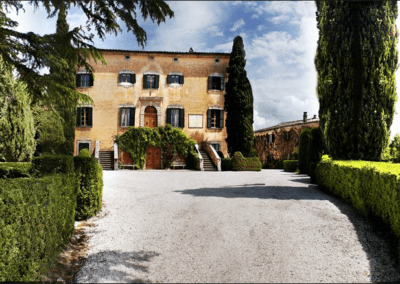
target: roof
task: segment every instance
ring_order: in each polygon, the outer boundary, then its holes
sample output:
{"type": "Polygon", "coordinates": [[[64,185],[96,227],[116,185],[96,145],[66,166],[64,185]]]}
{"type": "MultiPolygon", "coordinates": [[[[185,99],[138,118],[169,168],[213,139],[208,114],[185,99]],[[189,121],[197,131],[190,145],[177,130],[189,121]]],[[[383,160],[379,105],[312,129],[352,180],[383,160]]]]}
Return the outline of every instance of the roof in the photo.
{"type": "Polygon", "coordinates": [[[281,123],[270,127],[257,130],[253,131],[256,133],[262,132],[269,131],[285,127],[299,125],[306,125],[306,124],[319,122],[319,118],[310,118],[312,119],[307,119],[305,123],[303,120],[299,120],[287,122],[281,123]]]}
{"type": "Polygon", "coordinates": [[[125,52],[144,53],[150,53],[169,54],[177,54],[204,55],[215,55],[226,56],[230,56],[230,53],[210,52],[187,52],[167,51],[153,51],[135,50],[131,50],[111,49],[105,49],[99,48],[98,50],[102,51],[106,51],[125,52]]]}

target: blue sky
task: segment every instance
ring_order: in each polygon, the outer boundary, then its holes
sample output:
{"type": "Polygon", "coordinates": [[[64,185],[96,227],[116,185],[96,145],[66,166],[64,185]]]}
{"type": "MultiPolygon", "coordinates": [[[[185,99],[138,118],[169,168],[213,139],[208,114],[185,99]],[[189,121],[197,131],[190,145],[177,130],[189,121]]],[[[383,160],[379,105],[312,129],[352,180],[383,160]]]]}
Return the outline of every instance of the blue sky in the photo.
{"type": "MultiPolygon", "coordinates": [[[[146,30],[148,38],[144,50],[161,51],[189,51],[190,47],[199,52],[231,52],[234,37],[240,34],[243,38],[247,61],[246,70],[253,89],[254,101],[254,130],[264,128],[283,122],[302,119],[303,112],[307,112],[309,118],[318,113],[319,105],[316,93],[317,76],[314,64],[314,60],[318,37],[315,14],[316,8],[314,1],[226,1],[167,1],[176,16],[157,26],[149,20],[138,19],[141,26],[146,30]]],[[[47,19],[43,8],[34,13],[30,5],[23,3],[27,11],[11,16],[21,24],[17,29],[24,32],[31,31],[40,34],[54,33],[56,18],[47,19]]],[[[95,39],[95,46],[99,48],[112,49],[142,50],[134,36],[125,31],[116,37],[111,34],[106,36],[106,40],[95,39]]],[[[71,9],[67,18],[71,27],[85,26],[86,18],[80,10],[71,9]]],[[[391,137],[400,132],[400,118],[397,111],[391,129],[391,137]]],[[[400,71],[396,73],[397,86],[399,86],[400,71]]],[[[400,101],[395,106],[399,111],[400,101]]]]}

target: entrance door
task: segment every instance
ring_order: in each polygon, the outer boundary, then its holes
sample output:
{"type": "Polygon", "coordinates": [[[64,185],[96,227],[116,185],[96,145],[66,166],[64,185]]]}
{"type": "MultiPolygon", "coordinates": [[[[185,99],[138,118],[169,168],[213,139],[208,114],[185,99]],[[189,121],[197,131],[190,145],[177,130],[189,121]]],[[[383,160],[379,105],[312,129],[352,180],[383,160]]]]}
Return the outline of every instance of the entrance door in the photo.
{"type": "Polygon", "coordinates": [[[150,106],[148,106],[147,108],[146,106],[144,117],[144,126],[146,127],[155,128],[157,125],[157,111],[154,107],[150,106]]]}
{"type": "Polygon", "coordinates": [[[161,169],[161,148],[151,146],[147,149],[146,168],[147,169],[161,169]]]}

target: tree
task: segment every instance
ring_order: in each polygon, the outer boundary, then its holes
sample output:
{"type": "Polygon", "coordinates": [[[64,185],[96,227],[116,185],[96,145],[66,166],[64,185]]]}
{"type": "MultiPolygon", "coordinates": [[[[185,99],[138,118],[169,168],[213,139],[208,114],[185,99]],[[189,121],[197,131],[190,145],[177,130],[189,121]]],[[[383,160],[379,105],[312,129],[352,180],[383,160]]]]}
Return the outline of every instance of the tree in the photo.
{"type": "Polygon", "coordinates": [[[12,74],[12,70],[5,67],[2,61],[0,59],[0,149],[6,161],[13,162],[17,162],[30,160],[33,155],[36,146],[35,137],[34,120],[31,108],[31,101],[27,91],[26,85],[22,82],[14,78],[12,74]]]}
{"type": "Polygon", "coordinates": [[[315,64],[318,74],[317,93],[320,104],[319,114],[321,127],[323,131],[326,144],[331,157],[335,159],[352,159],[379,160],[389,141],[389,130],[393,120],[395,102],[397,98],[395,82],[395,71],[397,67],[398,59],[397,45],[398,33],[395,24],[397,16],[397,1],[316,1],[317,9],[317,26],[319,30],[319,38],[315,64]]]}
{"type": "Polygon", "coordinates": [[[398,163],[400,162],[400,134],[396,134],[392,142],[390,143],[389,150],[390,157],[392,158],[393,162],[398,163]]]}
{"type": "Polygon", "coordinates": [[[227,68],[227,73],[229,73],[228,81],[226,84],[226,93],[224,96],[224,106],[227,113],[226,123],[227,135],[226,139],[228,146],[228,150],[231,155],[239,150],[245,157],[248,157],[253,147],[254,142],[253,119],[253,97],[251,85],[245,70],[245,54],[243,41],[241,37],[237,36],[234,40],[231,54],[229,64],[227,68]]]}
{"type": "Polygon", "coordinates": [[[37,130],[39,138],[37,141],[41,149],[40,153],[49,153],[53,154],[63,152],[58,149],[60,148],[64,148],[65,143],[66,139],[64,133],[64,129],[63,124],[60,117],[54,111],[50,110],[45,110],[40,113],[38,129],[37,130]]]}
{"type": "MultiPolygon", "coordinates": [[[[0,54],[6,64],[16,69],[21,80],[29,85],[29,91],[34,103],[41,102],[49,106],[59,103],[66,104],[70,101],[92,102],[90,97],[82,93],[77,92],[74,87],[65,86],[56,73],[40,74],[42,68],[50,68],[55,66],[60,70],[68,66],[67,58],[78,65],[83,67],[93,75],[93,69],[87,61],[92,58],[95,63],[98,59],[105,64],[104,59],[99,51],[92,45],[94,34],[86,34],[81,27],[74,28],[66,33],[58,33],[41,36],[33,33],[23,33],[13,30],[19,24],[6,16],[10,8],[15,8],[18,13],[23,7],[22,1],[6,0],[0,2],[0,54]],[[53,92],[46,92],[50,88],[53,92]],[[72,43],[71,45],[64,43],[72,43]]],[[[137,9],[145,20],[149,17],[154,22],[158,24],[165,22],[166,16],[173,17],[174,13],[164,1],[156,0],[152,1],[136,0],[129,1],[121,0],[70,0],[64,1],[52,0],[46,1],[32,0],[28,2],[37,9],[43,6],[50,18],[55,16],[65,6],[66,12],[73,6],[80,8],[88,18],[87,25],[89,31],[93,26],[99,38],[104,39],[106,33],[113,33],[117,35],[122,30],[118,22],[120,19],[126,25],[128,32],[132,32],[136,37],[141,47],[146,43],[147,37],[146,32],[139,25],[137,21],[137,9]]]]}

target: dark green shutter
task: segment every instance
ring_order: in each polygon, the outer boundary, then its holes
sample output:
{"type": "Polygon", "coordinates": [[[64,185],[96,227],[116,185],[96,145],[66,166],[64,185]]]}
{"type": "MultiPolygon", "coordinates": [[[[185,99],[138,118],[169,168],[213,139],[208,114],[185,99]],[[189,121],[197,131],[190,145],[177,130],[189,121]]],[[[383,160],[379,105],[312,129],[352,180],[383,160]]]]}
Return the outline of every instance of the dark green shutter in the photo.
{"type": "Polygon", "coordinates": [[[92,126],[92,119],[93,121],[92,117],[93,113],[92,111],[92,107],[85,108],[87,109],[87,126],[92,126]]]}
{"type": "Polygon", "coordinates": [[[211,128],[211,110],[207,110],[207,128],[211,128]]]}
{"type": "Polygon", "coordinates": [[[119,74],[118,77],[118,82],[121,83],[122,81],[122,74],[119,74]]]}
{"type": "Polygon", "coordinates": [[[220,90],[224,90],[224,78],[223,77],[219,77],[220,79],[220,84],[221,82],[220,89],[220,90]]]}
{"type": "Polygon", "coordinates": [[[179,127],[183,129],[184,127],[184,117],[185,119],[184,114],[184,109],[179,109],[179,127]]]}
{"type": "Polygon", "coordinates": [[[171,109],[169,108],[167,108],[166,117],[166,122],[167,124],[171,124],[171,109]]]}
{"type": "Polygon", "coordinates": [[[132,84],[136,83],[136,75],[135,74],[131,74],[131,82],[132,84]]]}
{"type": "Polygon", "coordinates": [[[92,77],[95,77],[90,74],[89,75],[89,86],[93,86],[94,78],[92,77]]]}
{"type": "Polygon", "coordinates": [[[147,76],[149,75],[143,75],[143,87],[144,89],[148,89],[149,88],[147,84],[147,76]]]}
{"type": "Polygon", "coordinates": [[[221,110],[218,112],[220,113],[219,122],[219,127],[222,128],[224,127],[224,112],[225,111],[221,110]]]}
{"type": "Polygon", "coordinates": [[[135,108],[131,108],[129,109],[130,113],[130,117],[129,126],[134,126],[135,124],[135,108]]]}
{"type": "Polygon", "coordinates": [[[210,76],[208,77],[208,81],[209,85],[208,83],[208,89],[211,90],[212,90],[212,77],[210,76]]]}
{"type": "Polygon", "coordinates": [[[167,84],[171,84],[171,75],[167,75],[167,84]]]}
{"type": "Polygon", "coordinates": [[[81,75],[80,74],[76,74],[76,87],[80,87],[81,85],[81,75]]]}
{"type": "Polygon", "coordinates": [[[158,89],[159,87],[159,75],[155,75],[155,89],[158,89]]]}
{"type": "Polygon", "coordinates": [[[180,76],[179,77],[179,82],[180,84],[184,84],[184,76],[182,75],[180,76]]]}
{"type": "Polygon", "coordinates": [[[81,126],[81,109],[83,109],[78,107],[77,109],[76,118],[76,126],[81,126]]]}

